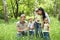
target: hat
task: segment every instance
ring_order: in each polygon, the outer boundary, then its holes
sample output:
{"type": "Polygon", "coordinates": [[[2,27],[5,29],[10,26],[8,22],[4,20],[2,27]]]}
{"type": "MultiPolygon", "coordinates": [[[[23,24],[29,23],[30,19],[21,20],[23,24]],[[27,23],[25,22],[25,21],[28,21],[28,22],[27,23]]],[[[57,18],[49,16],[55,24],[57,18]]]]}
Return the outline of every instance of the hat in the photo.
{"type": "Polygon", "coordinates": [[[21,14],[21,17],[25,17],[25,14],[21,14]]]}
{"type": "Polygon", "coordinates": [[[31,19],[33,17],[28,18],[31,19]]]}

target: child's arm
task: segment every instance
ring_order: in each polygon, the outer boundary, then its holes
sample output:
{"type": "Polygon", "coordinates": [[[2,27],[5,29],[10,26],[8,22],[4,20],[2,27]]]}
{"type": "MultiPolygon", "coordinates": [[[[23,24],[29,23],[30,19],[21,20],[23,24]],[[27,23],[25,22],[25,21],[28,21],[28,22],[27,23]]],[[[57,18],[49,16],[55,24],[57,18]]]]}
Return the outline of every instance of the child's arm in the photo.
{"type": "Polygon", "coordinates": [[[34,23],[32,26],[32,29],[34,29],[34,23]]]}
{"type": "Polygon", "coordinates": [[[48,25],[48,29],[47,29],[50,33],[50,25],[48,25]]]}

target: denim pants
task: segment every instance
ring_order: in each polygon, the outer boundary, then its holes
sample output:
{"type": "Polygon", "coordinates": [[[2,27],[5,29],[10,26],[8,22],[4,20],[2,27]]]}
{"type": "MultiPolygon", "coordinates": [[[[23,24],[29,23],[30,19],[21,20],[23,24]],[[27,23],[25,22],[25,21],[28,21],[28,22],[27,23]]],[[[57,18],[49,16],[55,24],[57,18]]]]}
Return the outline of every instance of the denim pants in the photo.
{"type": "Polygon", "coordinates": [[[18,32],[17,35],[17,40],[21,40],[22,35],[23,36],[27,36],[27,32],[23,31],[24,32],[18,32]]]}
{"type": "Polygon", "coordinates": [[[43,32],[44,40],[50,40],[49,32],[43,32]]]}
{"type": "Polygon", "coordinates": [[[17,33],[17,37],[23,36],[27,36],[27,32],[23,31],[24,32],[19,32],[17,33]]]}
{"type": "Polygon", "coordinates": [[[35,29],[36,37],[38,37],[40,35],[41,38],[43,38],[43,32],[42,34],[41,24],[36,22],[34,23],[35,29]],[[39,33],[38,34],[38,32],[39,32],[39,33]]]}
{"type": "Polygon", "coordinates": [[[29,31],[29,35],[32,36],[34,35],[34,31],[29,31]]]}

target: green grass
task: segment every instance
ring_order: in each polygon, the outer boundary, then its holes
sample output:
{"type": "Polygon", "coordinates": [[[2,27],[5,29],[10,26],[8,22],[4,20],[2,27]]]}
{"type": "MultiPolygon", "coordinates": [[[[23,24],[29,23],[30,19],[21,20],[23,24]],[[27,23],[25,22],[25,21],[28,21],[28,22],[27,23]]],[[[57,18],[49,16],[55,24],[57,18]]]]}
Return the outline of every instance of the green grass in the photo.
{"type": "MultiPolygon", "coordinates": [[[[16,36],[17,31],[16,28],[16,22],[19,21],[15,19],[11,19],[10,18],[9,23],[5,23],[3,20],[0,20],[0,40],[16,40],[17,39],[16,36]]],[[[60,24],[58,20],[56,19],[58,18],[49,17],[51,18],[50,31],[50,36],[51,40],[60,40],[60,24]]],[[[25,36],[27,37],[22,38],[24,37],[21,37],[21,40],[29,40],[29,36],[25,36]]],[[[34,35],[33,40],[37,40],[35,39],[40,40],[40,38],[36,38],[34,35]]]]}

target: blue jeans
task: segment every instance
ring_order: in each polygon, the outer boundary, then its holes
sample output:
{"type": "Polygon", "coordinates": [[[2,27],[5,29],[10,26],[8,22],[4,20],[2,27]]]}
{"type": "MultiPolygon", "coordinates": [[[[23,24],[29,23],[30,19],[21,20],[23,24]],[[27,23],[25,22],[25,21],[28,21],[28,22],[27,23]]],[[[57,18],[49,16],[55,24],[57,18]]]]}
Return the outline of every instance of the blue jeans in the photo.
{"type": "Polygon", "coordinates": [[[36,35],[37,38],[39,35],[40,34],[40,37],[43,38],[43,32],[42,34],[41,24],[36,22],[34,23],[36,35]],[[39,33],[38,34],[38,32],[39,32],[39,33]]]}
{"type": "Polygon", "coordinates": [[[20,36],[26,36],[27,34],[28,33],[24,31],[22,32],[18,32],[17,34],[18,38],[20,36]]]}
{"type": "Polygon", "coordinates": [[[27,36],[27,32],[23,31],[24,32],[18,32],[17,35],[17,40],[21,40],[22,35],[23,36],[27,36]]]}
{"type": "Polygon", "coordinates": [[[43,32],[44,40],[50,40],[49,32],[43,32]]]}
{"type": "Polygon", "coordinates": [[[34,35],[34,31],[29,31],[29,35],[32,36],[34,35]]]}

